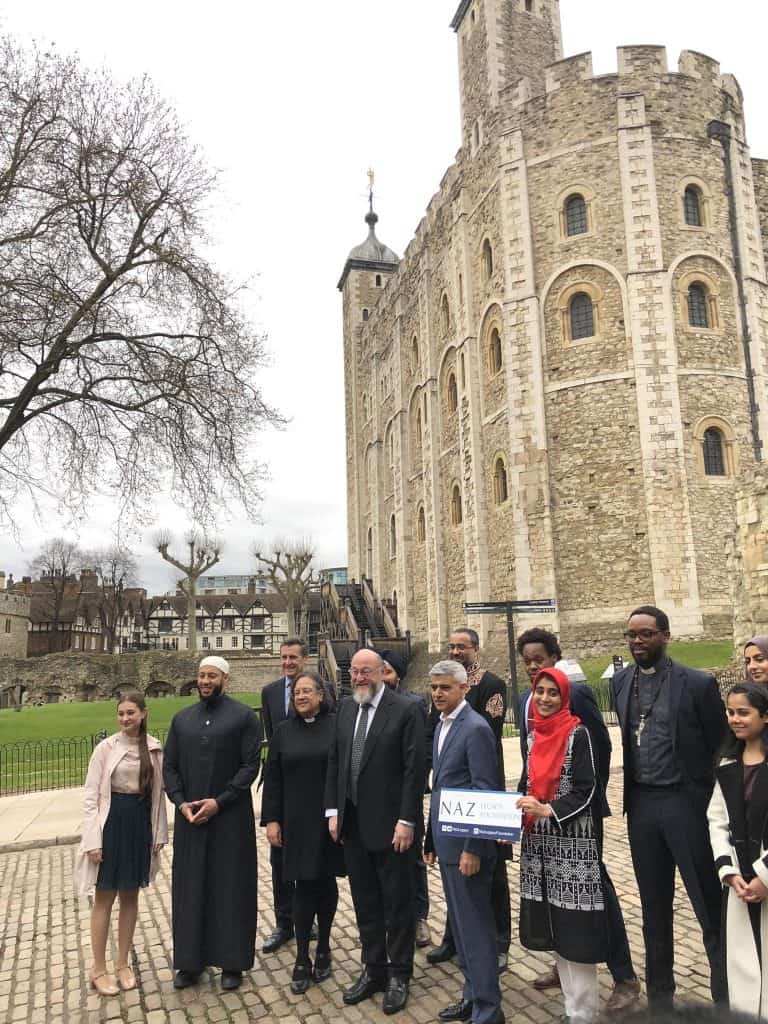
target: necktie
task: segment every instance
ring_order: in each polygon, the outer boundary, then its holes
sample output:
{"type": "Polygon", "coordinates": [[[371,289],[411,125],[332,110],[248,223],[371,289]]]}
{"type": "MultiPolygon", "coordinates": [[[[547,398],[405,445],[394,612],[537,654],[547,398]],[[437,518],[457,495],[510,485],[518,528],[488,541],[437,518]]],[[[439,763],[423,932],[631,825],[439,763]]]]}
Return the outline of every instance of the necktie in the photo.
{"type": "Polygon", "coordinates": [[[350,797],[353,804],[357,805],[357,785],[367,732],[368,715],[372,706],[368,703],[363,703],[360,707],[360,712],[352,746],[350,772],[350,797]]]}

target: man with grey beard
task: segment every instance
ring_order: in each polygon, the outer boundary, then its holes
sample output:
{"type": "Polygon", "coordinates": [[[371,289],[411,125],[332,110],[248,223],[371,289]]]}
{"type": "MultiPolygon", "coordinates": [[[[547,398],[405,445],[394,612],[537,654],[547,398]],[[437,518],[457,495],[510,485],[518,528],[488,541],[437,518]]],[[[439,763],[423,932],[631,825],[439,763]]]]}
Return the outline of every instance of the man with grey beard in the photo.
{"type": "Polygon", "coordinates": [[[414,881],[414,858],[419,847],[425,770],[425,735],[423,715],[417,704],[384,686],[382,658],[374,650],[358,650],[351,662],[353,697],[342,703],[337,714],[335,738],[329,754],[325,803],[330,833],[335,842],[342,841],[362,948],[363,970],[356,982],[342,995],[345,1005],[355,1005],[383,990],[382,1011],[391,1015],[405,1008],[413,965],[416,923],[414,881]]]}

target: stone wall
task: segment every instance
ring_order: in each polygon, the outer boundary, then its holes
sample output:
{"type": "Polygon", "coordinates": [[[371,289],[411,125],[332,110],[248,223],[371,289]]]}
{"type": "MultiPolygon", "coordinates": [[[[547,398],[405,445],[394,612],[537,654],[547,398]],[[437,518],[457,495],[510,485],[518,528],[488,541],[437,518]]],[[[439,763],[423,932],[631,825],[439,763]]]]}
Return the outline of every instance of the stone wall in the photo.
{"type": "Polygon", "coordinates": [[[28,630],[30,607],[30,598],[23,595],[0,591],[0,658],[25,658],[27,653],[28,630]]]}
{"type": "Polygon", "coordinates": [[[741,484],[736,493],[736,532],[728,551],[728,567],[733,605],[733,634],[737,651],[750,636],[768,634],[768,468],[762,467],[750,474],[741,484]]]}
{"type": "MultiPolygon", "coordinates": [[[[45,702],[111,699],[131,688],[149,695],[185,695],[193,691],[199,659],[182,653],[144,652],[117,656],[70,654],[55,654],[32,659],[4,658],[0,660],[0,706],[9,706],[21,702],[45,702]]],[[[269,682],[280,676],[280,659],[275,657],[264,658],[230,654],[230,689],[239,692],[256,692],[269,682]]],[[[313,658],[309,667],[315,667],[313,658]]]]}

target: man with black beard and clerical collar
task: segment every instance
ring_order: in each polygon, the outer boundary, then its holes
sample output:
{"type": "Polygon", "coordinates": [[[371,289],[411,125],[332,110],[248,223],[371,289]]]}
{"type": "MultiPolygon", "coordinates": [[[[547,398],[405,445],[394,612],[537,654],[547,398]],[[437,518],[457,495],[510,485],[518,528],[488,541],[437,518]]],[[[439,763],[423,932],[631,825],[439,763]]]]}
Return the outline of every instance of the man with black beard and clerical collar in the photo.
{"type": "Polygon", "coordinates": [[[257,862],[255,826],[251,789],[260,768],[261,725],[253,709],[227,696],[224,691],[229,679],[229,665],[224,658],[213,656],[202,659],[198,672],[199,703],[177,713],[172,720],[164,752],[163,776],[167,795],[176,807],[173,849],[172,900],[175,987],[181,989],[195,984],[206,966],[222,967],[222,989],[236,989],[241,984],[243,971],[251,969],[254,963],[257,905],[257,862]]]}
{"type": "Polygon", "coordinates": [[[675,990],[673,912],[676,867],[679,872],[701,928],[710,967],[710,988],[715,1003],[725,1002],[727,994],[720,949],[721,890],[710,843],[707,809],[713,791],[715,758],[726,732],[726,714],[714,676],[673,662],[666,653],[671,629],[667,615],[655,606],[641,606],[631,614],[625,636],[635,664],[617,673],[611,681],[611,703],[618,716],[623,740],[624,802],[631,853],[641,901],[646,962],[646,983],[649,1007],[656,1012],[671,1009],[675,990]]]}

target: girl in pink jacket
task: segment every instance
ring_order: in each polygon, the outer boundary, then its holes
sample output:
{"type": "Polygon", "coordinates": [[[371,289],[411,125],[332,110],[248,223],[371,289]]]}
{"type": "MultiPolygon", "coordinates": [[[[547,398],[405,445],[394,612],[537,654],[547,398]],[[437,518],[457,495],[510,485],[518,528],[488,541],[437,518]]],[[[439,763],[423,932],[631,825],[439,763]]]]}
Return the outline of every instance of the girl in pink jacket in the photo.
{"type": "Polygon", "coordinates": [[[136,987],[135,977],[128,963],[138,912],[138,889],[147,886],[157,872],[159,851],[167,841],[167,822],[162,780],[162,755],[160,743],[146,732],[147,710],[143,694],[132,692],[123,696],[118,704],[119,732],[98,744],[91,757],[85,785],[83,826],[75,873],[77,891],[82,895],[94,895],[91,923],[93,965],[90,974],[90,984],[101,996],[111,996],[136,987]],[[119,892],[118,957],[115,967],[116,979],[106,971],[106,947],[113,904],[119,892]]]}

